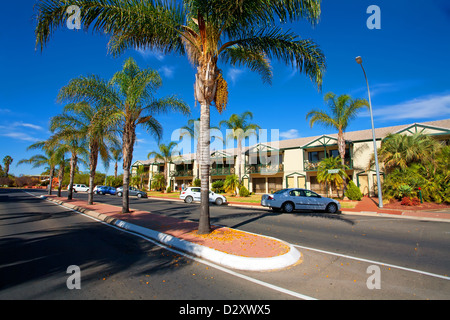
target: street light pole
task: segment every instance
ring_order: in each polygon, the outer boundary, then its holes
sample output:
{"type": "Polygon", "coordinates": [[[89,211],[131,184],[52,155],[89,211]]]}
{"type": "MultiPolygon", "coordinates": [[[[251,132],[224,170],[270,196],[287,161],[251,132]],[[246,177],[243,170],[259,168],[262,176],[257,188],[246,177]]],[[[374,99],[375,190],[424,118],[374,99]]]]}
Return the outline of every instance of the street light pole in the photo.
{"type": "Polygon", "coordinates": [[[361,65],[365,78],[367,86],[368,92],[369,101],[369,105],[371,120],[372,128],[372,132],[374,148],[375,161],[376,169],[377,180],[378,190],[379,208],[383,208],[383,203],[381,187],[380,174],[378,159],[377,151],[376,140],[374,125],[372,108],[370,91],[367,76],[362,64],[362,59],[359,55],[356,59],[356,62],[361,65]]]}

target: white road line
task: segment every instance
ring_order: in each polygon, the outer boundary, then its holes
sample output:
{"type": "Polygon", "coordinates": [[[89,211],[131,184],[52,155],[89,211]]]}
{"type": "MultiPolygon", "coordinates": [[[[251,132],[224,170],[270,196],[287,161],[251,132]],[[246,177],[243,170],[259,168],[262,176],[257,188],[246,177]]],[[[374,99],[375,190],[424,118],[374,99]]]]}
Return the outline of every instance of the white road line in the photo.
{"type": "MultiPolygon", "coordinates": [[[[91,219],[118,230],[141,238],[167,250],[183,256],[187,258],[214,268],[234,276],[279,292],[301,299],[306,300],[318,300],[312,297],[295,292],[272,284],[256,279],[250,277],[237,272],[215,264],[208,261],[190,255],[172,248],[166,246],[142,235],[128,231],[118,227],[114,226],[103,221],[90,216],[59,204],[46,200],[51,203],[72,211],[83,216],[91,219]]],[[[40,197],[25,191],[24,192],[32,196],[40,198],[40,197]]]]}
{"type": "Polygon", "coordinates": [[[294,247],[302,248],[305,249],[322,253],[341,257],[355,260],[363,262],[385,266],[402,270],[421,274],[446,280],[450,280],[450,277],[436,274],[419,270],[390,264],[377,261],[360,258],[347,255],[341,254],[336,253],[322,250],[304,246],[297,245],[293,244],[294,247]]]}

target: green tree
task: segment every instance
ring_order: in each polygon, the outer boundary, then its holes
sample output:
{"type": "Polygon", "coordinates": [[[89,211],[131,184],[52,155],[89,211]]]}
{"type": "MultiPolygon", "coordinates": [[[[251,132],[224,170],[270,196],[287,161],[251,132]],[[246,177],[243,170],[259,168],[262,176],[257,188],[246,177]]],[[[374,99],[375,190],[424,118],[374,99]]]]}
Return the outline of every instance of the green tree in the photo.
{"type": "MultiPolygon", "coordinates": [[[[119,143],[117,136],[119,129],[118,127],[119,119],[118,115],[112,107],[99,104],[93,105],[83,101],[78,103],[71,103],[65,106],[62,114],[56,116],[51,119],[50,129],[53,131],[61,129],[60,134],[68,131],[64,128],[69,128],[81,137],[86,138],[89,151],[89,165],[90,173],[88,199],[88,204],[93,205],[93,195],[94,183],[99,154],[104,163],[108,163],[109,159],[109,147],[113,145],[118,147],[119,143]]],[[[78,87],[82,81],[70,81],[69,85],[62,88],[59,94],[59,100],[64,101],[66,96],[77,95],[75,92],[79,90],[83,91],[86,89],[78,87]]]]}
{"type": "Polygon", "coordinates": [[[329,111],[323,110],[313,110],[307,113],[306,118],[309,122],[312,128],[315,123],[319,123],[325,126],[338,130],[338,147],[342,165],[344,165],[345,157],[345,140],[344,133],[350,122],[355,119],[359,111],[364,107],[369,107],[369,104],[366,99],[354,99],[349,95],[344,94],[338,97],[333,93],[330,92],[325,95],[324,99],[326,104],[328,105],[329,111]]]}
{"type": "Polygon", "coordinates": [[[7,177],[9,173],[9,169],[10,165],[13,161],[13,158],[11,156],[7,155],[3,158],[4,170],[4,175],[7,177]]]}
{"type": "Polygon", "coordinates": [[[322,160],[319,164],[318,168],[317,179],[319,183],[325,183],[328,187],[327,193],[328,191],[331,196],[333,187],[337,189],[344,184],[344,179],[349,178],[346,172],[347,166],[343,165],[340,157],[330,157],[322,160]],[[336,172],[333,170],[339,170],[336,172]]]}
{"type": "Polygon", "coordinates": [[[233,174],[233,175],[226,176],[223,187],[226,192],[234,192],[236,197],[238,195],[240,183],[239,178],[237,175],[233,174]]]}
{"type": "MultiPolygon", "coordinates": [[[[82,14],[81,18],[85,28],[92,27],[93,31],[110,35],[109,50],[116,55],[120,54],[131,48],[158,49],[165,53],[185,54],[197,69],[195,80],[194,94],[201,107],[200,116],[201,184],[201,210],[199,222],[199,234],[210,233],[209,201],[210,147],[210,106],[214,105],[220,113],[225,109],[228,101],[227,85],[219,68],[219,61],[236,66],[245,66],[261,75],[264,82],[270,83],[272,78],[270,60],[276,59],[297,69],[311,78],[320,88],[325,67],[325,58],[318,46],[311,39],[302,39],[291,31],[284,31],[279,25],[304,19],[313,25],[318,23],[321,11],[320,0],[256,0],[252,1],[218,0],[203,1],[191,0],[163,2],[157,1],[78,0],[71,3],[79,6],[82,14]]],[[[56,29],[64,25],[67,19],[66,11],[68,4],[62,0],[41,0],[36,4],[38,24],[35,31],[37,44],[42,49],[56,29]]],[[[128,150],[124,154],[125,163],[128,150]]]]}
{"type": "MultiPolygon", "coordinates": [[[[436,156],[442,148],[441,144],[431,137],[420,133],[416,133],[412,135],[398,134],[390,134],[383,139],[381,147],[377,149],[380,162],[384,163],[384,166],[387,172],[389,172],[396,168],[405,169],[412,163],[431,164],[435,167],[435,160],[436,156]]],[[[372,156],[369,166],[372,167],[374,163],[374,156],[372,156]]]]}
{"type": "Polygon", "coordinates": [[[163,161],[164,165],[164,173],[165,185],[169,184],[168,183],[169,163],[171,163],[174,157],[173,155],[174,151],[174,149],[177,145],[177,143],[172,141],[168,144],[159,144],[159,152],[153,151],[149,153],[148,152],[147,159],[154,158],[154,160],[159,160],[163,161]]]}
{"type": "Polygon", "coordinates": [[[237,114],[232,114],[228,120],[222,120],[219,124],[220,127],[224,126],[228,129],[232,130],[227,138],[228,139],[233,139],[237,140],[237,154],[236,161],[238,168],[238,176],[240,183],[242,180],[241,166],[242,162],[242,141],[247,137],[251,135],[257,135],[256,129],[261,129],[259,125],[252,123],[248,123],[247,120],[252,120],[253,116],[252,112],[246,111],[239,115],[237,114]]]}
{"type": "Polygon", "coordinates": [[[158,140],[162,137],[162,127],[154,115],[171,112],[179,112],[185,115],[190,114],[190,109],[185,102],[173,95],[157,99],[154,94],[162,86],[162,81],[157,71],[150,69],[140,69],[133,58],[129,58],[125,62],[122,70],[115,73],[112,79],[108,82],[96,76],[81,77],[71,80],[69,87],[77,90],[66,90],[62,98],[69,99],[75,103],[84,101],[97,105],[108,106],[113,110],[112,117],[119,122],[122,139],[123,175],[123,186],[122,213],[129,213],[129,198],[130,172],[136,136],[136,127],[141,126],[158,140]]]}

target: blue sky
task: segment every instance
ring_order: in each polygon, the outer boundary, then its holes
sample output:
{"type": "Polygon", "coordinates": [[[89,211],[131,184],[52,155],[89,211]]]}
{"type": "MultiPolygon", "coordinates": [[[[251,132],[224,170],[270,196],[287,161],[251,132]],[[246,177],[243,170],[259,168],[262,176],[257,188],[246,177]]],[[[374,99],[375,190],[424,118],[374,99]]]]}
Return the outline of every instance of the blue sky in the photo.
{"type": "MultiPolygon", "coordinates": [[[[274,76],[272,86],[263,84],[259,76],[244,68],[220,65],[229,86],[229,106],[222,116],[212,110],[211,121],[213,125],[233,114],[251,110],[254,115],[253,121],[265,129],[279,129],[281,138],[305,137],[334,132],[319,125],[310,128],[304,116],[312,109],[324,107],[323,95],[331,91],[339,95],[346,93],[356,98],[368,98],[363,72],[355,60],[355,56],[362,56],[371,87],[375,126],[380,127],[450,118],[450,59],[450,5],[448,0],[419,1],[415,0],[341,0],[323,0],[321,22],[314,28],[302,21],[282,28],[290,28],[303,38],[312,38],[319,44],[327,59],[327,71],[324,77],[323,89],[320,93],[307,77],[276,61],[272,61],[274,76]],[[365,24],[370,15],[365,12],[371,4],[381,8],[381,30],[369,30],[365,24]]],[[[15,166],[19,160],[31,157],[37,151],[25,151],[31,143],[49,138],[48,124],[50,117],[60,113],[63,106],[56,103],[57,92],[71,79],[82,75],[95,74],[107,79],[120,69],[125,59],[131,56],[135,58],[141,68],[148,67],[158,70],[163,78],[163,86],[158,92],[158,96],[176,93],[192,107],[192,118],[199,118],[200,107],[194,104],[193,88],[195,71],[186,58],[175,55],[164,56],[157,52],[130,50],[116,59],[107,54],[107,37],[80,30],[58,29],[42,53],[35,49],[33,0],[3,2],[0,14],[0,61],[1,65],[0,94],[0,161],[7,154],[15,159],[9,171],[14,174],[39,174],[43,168],[34,169],[26,165],[15,166]]],[[[138,129],[138,142],[135,148],[134,160],[146,159],[148,152],[158,149],[156,141],[144,132],[138,129]]],[[[164,127],[164,142],[169,142],[173,131],[186,124],[188,117],[172,114],[157,117],[164,127]]],[[[370,118],[368,112],[362,112],[346,131],[370,129],[370,118]]],[[[99,170],[104,172],[103,166],[99,165],[99,170]]]]}

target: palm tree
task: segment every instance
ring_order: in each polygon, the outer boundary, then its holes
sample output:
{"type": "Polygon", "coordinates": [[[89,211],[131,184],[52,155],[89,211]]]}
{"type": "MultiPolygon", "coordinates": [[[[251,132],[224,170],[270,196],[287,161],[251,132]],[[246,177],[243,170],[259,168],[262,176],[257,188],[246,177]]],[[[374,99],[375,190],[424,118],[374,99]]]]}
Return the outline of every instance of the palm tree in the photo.
{"type": "Polygon", "coordinates": [[[331,113],[323,110],[311,110],[306,116],[306,120],[310,119],[311,129],[315,123],[319,123],[327,127],[330,127],[338,130],[338,147],[342,165],[344,165],[345,157],[345,142],[344,133],[351,120],[355,119],[359,111],[364,107],[369,107],[369,104],[366,99],[354,99],[350,96],[345,94],[338,97],[333,93],[330,92],[325,95],[324,99],[328,106],[331,113]]]}
{"type": "MultiPolygon", "coordinates": [[[[252,1],[220,0],[200,1],[196,0],[172,1],[156,1],[78,0],[70,3],[78,5],[82,14],[81,20],[87,30],[91,25],[96,32],[110,35],[109,49],[115,56],[130,48],[157,49],[165,53],[186,54],[191,62],[198,69],[195,78],[194,94],[201,107],[200,117],[201,187],[201,210],[199,222],[199,234],[210,233],[209,203],[210,139],[210,106],[214,105],[220,113],[225,109],[228,101],[227,84],[218,65],[219,59],[234,66],[245,66],[261,75],[264,82],[271,84],[272,74],[270,60],[278,59],[305,74],[320,87],[325,69],[325,58],[318,46],[311,39],[302,39],[290,30],[286,31],[275,25],[305,19],[313,25],[318,23],[321,11],[320,0],[256,0],[252,1]]],[[[67,18],[66,11],[68,4],[62,0],[39,0],[36,6],[37,12],[36,43],[42,50],[55,30],[64,25],[67,18]]]]}
{"type": "MultiPolygon", "coordinates": [[[[181,127],[180,137],[186,136],[194,138],[196,142],[196,156],[197,162],[196,160],[197,168],[197,175],[196,173],[197,178],[200,177],[199,171],[200,169],[200,161],[199,163],[200,155],[200,147],[199,149],[200,141],[200,118],[196,118],[198,119],[192,119],[188,120],[188,122],[186,126],[181,127]]],[[[214,126],[210,126],[210,129],[215,129],[219,130],[219,127],[214,126]]],[[[216,136],[215,138],[220,138],[216,136]]]]}
{"type": "Polygon", "coordinates": [[[348,178],[346,171],[348,167],[344,165],[339,157],[330,157],[324,159],[319,163],[318,170],[317,179],[319,183],[324,182],[329,187],[327,191],[332,195],[332,191],[333,187],[337,188],[341,186],[344,182],[344,178],[342,177],[348,178]]]}
{"type": "Polygon", "coordinates": [[[115,163],[114,172],[114,177],[116,180],[118,173],[118,163],[122,158],[122,148],[112,146],[110,149],[111,156],[115,163]]]}
{"type": "Polygon", "coordinates": [[[3,158],[3,163],[5,167],[4,168],[4,173],[6,177],[8,176],[10,164],[13,162],[13,158],[11,156],[7,155],[3,158]]]}
{"type": "Polygon", "coordinates": [[[163,161],[164,165],[164,177],[165,183],[167,186],[167,181],[169,168],[168,164],[173,161],[173,150],[177,145],[177,143],[172,141],[168,144],[159,144],[159,150],[160,152],[153,151],[149,153],[148,152],[147,158],[149,159],[153,157],[155,160],[159,160],[163,161]]]}
{"type": "Polygon", "coordinates": [[[111,117],[120,123],[122,139],[123,171],[123,194],[122,213],[129,213],[129,195],[130,171],[136,137],[136,127],[141,126],[158,140],[162,137],[162,125],[155,119],[155,115],[172,111],[187,115],[191,112],[185,102],[173,95],[158,99],[154,98],[154,93],[161,87],[162,81],[157,71],[149,69],[141,70],[133,59],[129,58],[125,62],[122,70],[114,74],[113,78],[108,82],[96,76],[81,77],[71,80],[67,89],[61,93],[59,99],[69,99],[75,103],[83,101],[104,106],[108,111],[112,111],[111,117]]]}
{"type": "Polygon", "coordinates": [[[68,192],[68,200],[73,200],[73,188],[75,172],[79,161],[86,164],[84,160],[79,156],[84,156],[88,154],[87,147],[86,137],[78,131],[70,126],[53,127],[53,123],[51,123],[51,129],[54,133],[46,142],[47,145],[46,148],[54,149],[57,148],[62,152],[71,154],[70,163],[70,170],[68,192]]]}
{"type": "MultiPolygon", "coordinates": [[[[384,163],[385,170],[390,173],[393,169],[398,168],[404,170],[413,163],[419,163],[423,165],[431,164],[433,168],[437,167],[435,164],[436,155],[440,152],[442,145],[434,139],[429,136],[420,133],[416,133],[412,135],[398,134],[388,134],[383,140],[381,146],[378,150],[378,154],[381,162],[384,163]]],[[[372,158],[368,166],[372,168],[374,155],[372,155],[372,158]]]]}
{"type": "MultiPolygon", "coordinates": [[[[109,154],[108,150],[110,145],[120,145],[117,138],[118,128],[118,119],[117,115],[110,106],[98,105],[92,105],[84,101],[77,103],[70,103],[63,108],[63,113],[52,118],[50,128],[53,131],[61,127],[65,133],[64,128],[70,128],[78,133],[82,137],[86,137],[89,150],[89,162],[90,176],[89,181],[88,204],[93,205],[93,196],[94,182],[99,155],[105,163],[109,161],[109,154]]],[[[63,97],[67,95],[66,92],[73,92],[78,90],[77,81],[71,81],[69,85],[62,88],[59,95],[63,97]]]]}
{"type": "Polygon", "coordinates": [[[26,150],[31,150],[40,149],[44,151],[44,154],[39,154],[32,157],[28,159],[23,159],[18,162],[17,166],[24,163],[32,165],[32,168],[40,167],[44,165],[48,166],[50,177],[48,195],[52,195],[53,181],[56,166],[61,164],[64,158],[65,149],[58,146],[53,145],[50,139],[43,141],[39,141],[29,146],[26,150]]]}
{"type": "Polygon", "coordinates": [[[227,176],[224,182],[224,190],[227,192],[234,192],[236,197],[238,194],[238,189],[240,185],[239,177],[236,175],[235,174],[227,176]]]}
{"type": "Polygon", "coordinates": [[[251,120],[253,116],[252,112],[246,111],[239,115],[233,113],[228,120],[223,120],[218,124],[221,128],[223,124],[227,128],[232,130],[231,134],[226,139],[237,139],[237,158],[238,174],[239,182],[241,182],[242,176],[241,172],[242,154],[242,141],[248,136],[253,134],[257,135],[256,130],[261,128],[260,126],[252,123],[247,123],[247,118],[251,120]]]}

